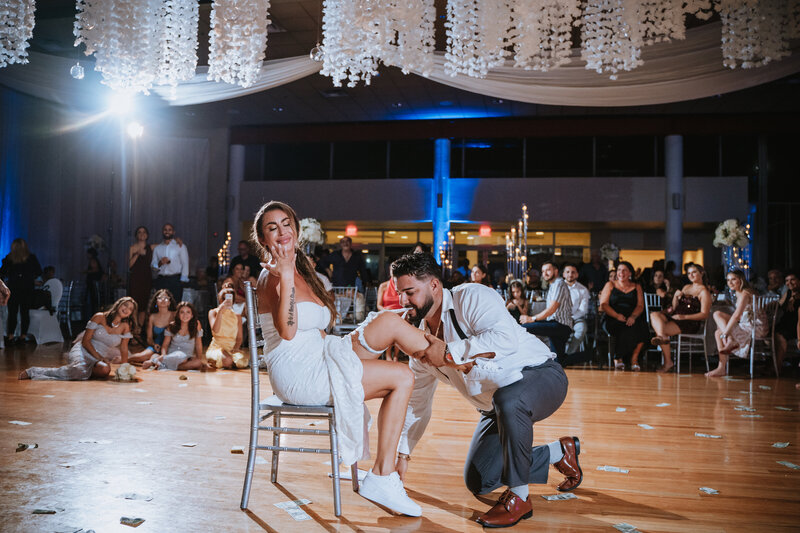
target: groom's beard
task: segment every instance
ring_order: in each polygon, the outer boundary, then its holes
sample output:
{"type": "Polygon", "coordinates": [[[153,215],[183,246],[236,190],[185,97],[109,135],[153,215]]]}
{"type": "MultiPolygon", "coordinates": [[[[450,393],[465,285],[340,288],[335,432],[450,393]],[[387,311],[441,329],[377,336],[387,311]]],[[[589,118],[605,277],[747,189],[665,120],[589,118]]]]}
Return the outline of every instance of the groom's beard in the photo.
{"type": "Polygon", "coordinates": [[[422,307],[418,307],[411,304],[405,306],[410,309],[406,316],[406,317],[409,322],[416,327],[419,327],[423,318],[427,315],[435,303],[432,295],[430,295],[422,307]]]}

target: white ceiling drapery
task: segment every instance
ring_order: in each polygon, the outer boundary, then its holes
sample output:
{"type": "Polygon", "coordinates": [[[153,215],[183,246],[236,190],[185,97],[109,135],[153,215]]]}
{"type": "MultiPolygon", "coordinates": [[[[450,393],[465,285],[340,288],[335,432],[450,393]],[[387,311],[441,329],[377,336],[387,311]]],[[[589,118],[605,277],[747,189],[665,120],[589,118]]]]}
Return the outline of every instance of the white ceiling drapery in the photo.
{"type": "MultiPolygon", "coordinates": [[[[461,76],[451,77],[444,72],[444,53],[435,53],[435,66],[427,78],[452,87],[498,98],[537,104],[570,106],[611,107],[649,105],[691,100],[748,88],[800,72],[800,43],[795,41],[791,56],[759,68],[731,69],[723,66],[720,45],[720,23],[714,23],[687,31],[686,40],[650,45],[643,50],[644,65],[632,71],[620,73],[618,80],[611,80],[585,68],[585,63],[579,59],[580,50],[574,50],[571,63],[547,72],[529,71],[507,66],[492,69],[484,79],[461,76]]],[[[230,99],[270,89],[319,72],[322,63],[312,61],[308,56],[265,61],[256,82],[248,88],[207,80],[207,67],[198,68],[193,79],[179,84],[176,88],[160,87],[152,89],[155,94],[173,106],[193,105],[230,99]]],[[[32,52],[29,64],[8,66],[0,76],[0,84],[31,95],[66,105],[88,105],[98,97],[86,88],[89,80],[99,81],[99,76],[90,70],[94,64],[85,61],[87,76],[85,80],[74,80],[67,73],[76,60],[32,52]]]]}

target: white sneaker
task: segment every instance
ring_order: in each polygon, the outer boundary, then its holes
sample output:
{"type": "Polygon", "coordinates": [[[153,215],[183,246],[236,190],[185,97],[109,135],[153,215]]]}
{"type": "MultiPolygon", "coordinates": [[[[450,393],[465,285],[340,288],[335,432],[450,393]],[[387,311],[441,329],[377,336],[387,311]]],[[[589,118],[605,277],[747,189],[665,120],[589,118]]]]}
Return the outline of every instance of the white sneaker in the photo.
{"type": "Polygon", "coordinates": [[[374,475],[371,469],[360,484],[359,494],[365,498],[404,515],[417,517],[422,515],[421,507],[410,499],[407,494],[397,472],[393,472],[387,476],[374,475]]]}

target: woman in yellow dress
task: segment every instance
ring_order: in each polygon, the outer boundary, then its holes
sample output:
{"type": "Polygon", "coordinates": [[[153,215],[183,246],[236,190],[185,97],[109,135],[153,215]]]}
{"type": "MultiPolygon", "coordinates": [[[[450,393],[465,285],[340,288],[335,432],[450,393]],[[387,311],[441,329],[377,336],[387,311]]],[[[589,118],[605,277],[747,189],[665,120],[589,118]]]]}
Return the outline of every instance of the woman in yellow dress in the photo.
{"type": "Polygon", "coordinates": [[[209,363],[217,368],[223,368],[230,369],[247,367],[249,363],[249,356],[240,349],[243,337],[242,317],[234,312],[233,307],[234,290],[231,286],[224,284],[218,295],[219,307],[210,310],[208,316],[212,334],[212,340],[207,350],[206,356],[209,363]]]}

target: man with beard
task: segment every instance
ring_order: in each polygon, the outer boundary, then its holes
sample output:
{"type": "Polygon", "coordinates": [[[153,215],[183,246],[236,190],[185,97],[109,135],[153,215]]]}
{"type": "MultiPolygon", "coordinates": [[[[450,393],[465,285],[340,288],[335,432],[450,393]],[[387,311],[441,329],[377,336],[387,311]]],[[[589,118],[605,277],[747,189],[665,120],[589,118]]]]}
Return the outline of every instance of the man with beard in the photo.
{"type": "Polygon", "coordinates": [[[569,290],[564,280],[558,276],[558,267],[551,261],[547,261],[542,264],[541,270],[543,279],[548,283],[548,290],[546,298],[546,308],[535,316],[521,315],[519,321],[528,332],[535,335],[545,336],[549,338],[552,351],[556,353],[559,363],[565,365],[565,355],[566,343],[573,332],[572,301],[569,290]]]}
{"type": "Polygon", "coordinates": [[[153,251],[151,266],[158,274],[153,286],[155,290],[168,289],[176,301],[182,301],[182,283],[188,283],[189,261],[187,247],[175,239],[173,225],[167,222],[162,229],[163,241],[156,246],[153,251]]]}
{"type": "Polygon", "coordinates": [[[397,471],[403,479],[407,470],[412,450],[422,436],[430,418],[434,393],[438,381],[451,385],[479,410],[482,416],[473,436],[464,469],[465,484],[473,494],[486,494],[500,487],[507,487],[495,505],[477,520],[486,527],[507,527],[533,515],[528,483],[546,483],[550,463],[567,477],[557,488],[561,491],[572,491],[582,482],[582,474],[578,460],[581,445],[576,437],[564,437],[550,444],[533,447],[533,424],[550,416],[562,404],[567,392],[567,377],[544,344],[521,327],[506,310],[503,300],[493,289],[479,284],[463,284],[448,290],[443,288],[439,267],[432,255],[417,253],[403,256],[391,265],[401,305],[409,309],[406,317],[425,331],[430,348],[412,355],[410,366],[415,375],[415,383],[398,449],[397,471]]]}

